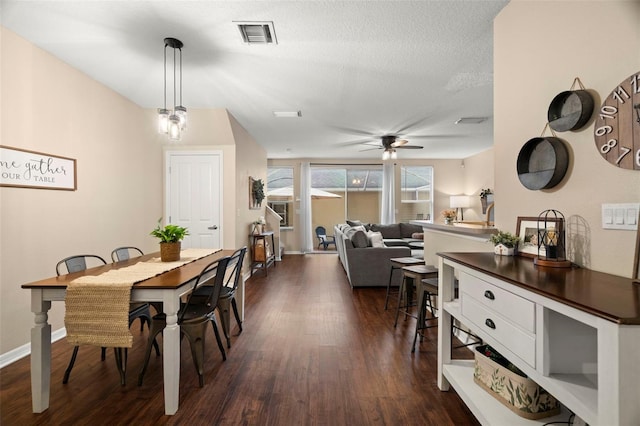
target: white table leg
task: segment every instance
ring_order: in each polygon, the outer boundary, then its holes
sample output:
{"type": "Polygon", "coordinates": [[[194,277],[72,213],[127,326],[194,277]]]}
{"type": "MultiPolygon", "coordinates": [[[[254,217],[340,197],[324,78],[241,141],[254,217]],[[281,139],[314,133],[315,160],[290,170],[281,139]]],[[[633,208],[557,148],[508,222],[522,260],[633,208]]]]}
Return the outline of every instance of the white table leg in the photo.
{"type": "Polygon", "coordinates": [[[48,311],[51,306],[51,302],[43,300],[43,290],[39,289],[31,289],[31,310],[34,314],[34,325],[31,331],[31,377],[32,399],[32,409],[34,413],[40,413],[48,409],[50,396],[51,364],[51,327],[48,323],[48,311]]]}
{"type": "Polygon", "coordinates": [[[163,297],[163,308],[166,315],[166,327],[163,332],[163,363],[164,381],[165,415],[172,415],[177,412],[179,404],[180,361],[180,329],[177,323],[177,313],[179,309],[179,298],[175,293],[167,291],[163,297]]]}

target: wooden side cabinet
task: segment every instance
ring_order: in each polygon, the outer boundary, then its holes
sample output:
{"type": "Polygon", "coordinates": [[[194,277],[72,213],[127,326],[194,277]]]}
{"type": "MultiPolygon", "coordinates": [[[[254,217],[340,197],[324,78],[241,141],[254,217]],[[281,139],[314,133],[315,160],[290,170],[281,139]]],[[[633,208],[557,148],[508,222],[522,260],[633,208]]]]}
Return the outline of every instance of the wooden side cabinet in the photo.
{"type": "Polygon", "coordinates": [[[640,299],[640,287],[629,279],[579,268],[549,268],[534,266],[530,258],[499,256],[489,253],[439,253],[439,280],[438,375],[438,387],[445,392],[451,385],[483,425],[529,425],[568,420],[569,413],[565,408],[561,415],[533,421],[517,416],[473,382],[474,361],[451,359],[451,326],[454,319],[459,320],[555,397],[564,406],[591,425],[631,425],[640,422],[640,299]],[[456,281],[458,285],[458,297],[454,297],[456,281]]]}
{"type": "Polygon", "coordinates": [[[250,234],[252,262],[251,265],[251,277],[253,274],[254,270],[262,270],[266,276],[268,273],[268,268],[273,265],[275,266],[275,254],[274,231],[267,231],[257,234],[250,234]]]}

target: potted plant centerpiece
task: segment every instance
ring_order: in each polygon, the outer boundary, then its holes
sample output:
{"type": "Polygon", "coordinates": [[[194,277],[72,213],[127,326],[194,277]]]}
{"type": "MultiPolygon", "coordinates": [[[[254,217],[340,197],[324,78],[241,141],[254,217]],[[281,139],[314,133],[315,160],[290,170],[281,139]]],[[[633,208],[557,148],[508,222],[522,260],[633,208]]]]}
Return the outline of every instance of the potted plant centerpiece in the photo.
{"type": "Polygon", "coordinates": [[[509,232],[498,231],[498,233],[490,236],[490,242],[494,244],[494,253],[496,254],[509,256],[514,255],[514,252],[519,242],[520,238],[514,235],[509,232]]]}
{"type": "Polygon", "coordinates": [[[181,241],[185,236],[190,235],[187,228],[171,224],[166,225],[165,227],[161,227],[161,222],[162,218],[160,218],[157,227],[149,234],[160,239],[160,245],[161,261],[164,262],[176,261],[180,260],[181,241]]]}

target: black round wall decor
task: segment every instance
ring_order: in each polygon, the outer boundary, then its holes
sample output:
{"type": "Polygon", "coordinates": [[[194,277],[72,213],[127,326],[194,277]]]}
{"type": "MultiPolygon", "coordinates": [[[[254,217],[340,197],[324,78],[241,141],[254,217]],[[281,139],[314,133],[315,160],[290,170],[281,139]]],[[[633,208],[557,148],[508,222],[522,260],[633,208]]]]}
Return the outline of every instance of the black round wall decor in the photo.
{"type": "Polygon", "coordinates": [[[569,164],[569,153],[564,143],[561,139],[553,137],[539,137],[528,140],[521,149],[517,159],[517,169],[518,177],[523,186],[531,190],[549,189],[555,186],[561,182],[565,175],[569,164]]]}
{"type": "Polygon", "coordinates": [[[555,97],[550,104],[548,110],[548,121],[550,126],[553,130],[562,132],[567,131],[577,130],[583,127],[589,120],[593,112],[594,106],[594,100],[590,93],[585,90],[571,90],[562,92],[555,97]]]}

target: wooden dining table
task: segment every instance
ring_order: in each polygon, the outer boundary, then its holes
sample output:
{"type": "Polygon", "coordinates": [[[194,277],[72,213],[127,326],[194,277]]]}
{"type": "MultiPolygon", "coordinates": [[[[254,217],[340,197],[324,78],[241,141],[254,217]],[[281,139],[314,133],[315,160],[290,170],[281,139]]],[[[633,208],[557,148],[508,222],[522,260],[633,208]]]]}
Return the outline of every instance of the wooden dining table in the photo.
{"type": "MultiPolygon", "coordinates": [[[[189,292],[204,267],[210,263],[223,257],[232,255],[235,251],[224,249],[133,285],[131,292],[131,302],[162,302],[163,310],[167,317],[167,325],[163,333],[163,365],[165,414],[172,415],[177,412],[179,404],[180,348],[180,329],[177,322],[181,296],[189,292]]],[[[32,406],[34,413],[39,413],[49,409],[51,372],[51,326],[48,322],[48,313],[52,301],[64,301],[67,286],[71,281],[86,275],[98,275],[113,269],[121,268],[159,257],[159,252],[119,262],[96,267],[74,273],[53,277],[22,285],[22,288],[31,290],[31,310],[34,314],[34,325],[31,331],[31,372],[32,406]]]]}

